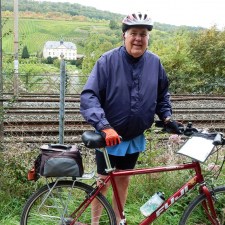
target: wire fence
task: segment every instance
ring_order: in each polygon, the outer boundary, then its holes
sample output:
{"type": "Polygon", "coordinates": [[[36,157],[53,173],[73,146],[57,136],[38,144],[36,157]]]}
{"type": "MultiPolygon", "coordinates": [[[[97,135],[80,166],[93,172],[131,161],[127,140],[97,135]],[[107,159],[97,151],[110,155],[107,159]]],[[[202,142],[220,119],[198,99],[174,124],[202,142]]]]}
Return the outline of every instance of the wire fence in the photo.
{"type": "MultiPolygon", "coordinates": [[[[15,89],[18,89],[18,94],[19,96],[25,94],[39,94],[40,96],[44,94],[54,94],[59,95],[60,93],[60,70],[59,73],[51,74],[24,74],[20,73],[18,76],[18,84],[15,88],[14,83],[15,85],[14,78],[15,80],[14,74],[3,74],[3,92],[5,93],[14,94],[15,89]]],[[[84,76],[77,73],[70,73],[66,72],[64,75],[65,81],[65,92],[67,95],[71,95],[80,94],[80,93],[87,78],[87,76],[84,76]]]]}

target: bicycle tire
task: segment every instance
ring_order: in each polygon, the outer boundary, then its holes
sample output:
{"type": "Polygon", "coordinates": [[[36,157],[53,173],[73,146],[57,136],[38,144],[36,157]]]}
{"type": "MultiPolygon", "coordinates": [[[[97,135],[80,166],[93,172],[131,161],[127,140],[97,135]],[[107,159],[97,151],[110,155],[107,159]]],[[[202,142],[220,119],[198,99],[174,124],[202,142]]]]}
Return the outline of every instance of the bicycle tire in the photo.
{"type": "MultiPolygon", "coordinates": [[[[72,212],[76,209],[93,190],[93,187],[86,184],[80,182],[66,181],[59,181],[55,186],[52,191],[50,195],[49,194],[49,187],[52,188],[55,183],[54,182],[48,185],[45,185],[38,190],[30,197],[25,205],[21,216],[20,225],[69,225],[73,219],[70,216],[72,212]]],[[[99,225],[116,225],[116,219],[115,214],[111,206],[108,201],[103,195],[99,193],[96,198],[99,202],[103,208],[102,213],[100,219],[99,225]]],[[[91,225],[91,204],[80,216],[75,224],[84,225],[91,225]]]]}
{"type": "MultiPolygon", "coordinates": [[[[208,225],[212,223],[208,220],[208,219],[201,204],[205,199],[206,201],[206,197],[204,194],[200,194],[190,203],[184,212],[181,219],[179,223],[179,225],[208,225]]],[[[215,207],[216,212],[219,218],[221,225],[223,224],[224,225],[225,223],[225,186],[219,186],[210,191],[210,193],[214,195],[213,196],[215,207]]]]}

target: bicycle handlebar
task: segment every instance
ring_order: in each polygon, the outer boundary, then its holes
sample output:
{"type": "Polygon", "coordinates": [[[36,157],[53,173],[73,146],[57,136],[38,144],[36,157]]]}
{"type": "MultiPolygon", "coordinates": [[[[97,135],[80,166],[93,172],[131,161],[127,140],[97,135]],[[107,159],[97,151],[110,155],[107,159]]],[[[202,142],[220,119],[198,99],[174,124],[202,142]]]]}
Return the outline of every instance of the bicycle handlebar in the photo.
{"type": "MultiPolygon", "coordinates": [[[[182,134],[186,136],[190,136],[194,134],[194,133],[198,133],[199,131],[198,129],[193,127],[192,124],[192,122],[188,122],[187,126],[185,128],[184,125],[181,124],[179,127],[179,129],[181,133],[182,134]]],[[[167,133],[171,133],[165,128],[165,123],[164,125],[163,121],[159,120],[161,121],[155,121],[155,126],[163,129],[162,130],[162,131],[167,133]]]]}
{"type": "Polygon", "coordinates": [[[213,145],[217,146],[220,145],[224,145],[225,143],[225,138],[223,138],[223,134],[221,133],[217,133],[213,141],[213,145]]]}
{"type": "MultiPolygon", "coordinates": [[[[213,145],[217,146],[220,145],[225,145],[225,139],[223,135],[224,134],[219,132],[211,133],[202,133],[202,130],[198,129],[193,127],[192,122],[188,122],[187,126],[186,127],[184,126],[180,127],[180,130],[182,134],[186,136],[190,136],[200,134],[206,136],[206,138],[209,137],[213,139],[213,145]]],[[[105,139],[100,135],[102,134],[97,133],[94,131],[85,131],[82,135],[82,140],[85,146],[89,148],[102,148],[106,146],[105,139]]],[[[155,121],[156,127],[160,127],[164,128],[162,121],[155,121]]],[[[165,129],[161,129],[164,131],[165,131],[165,129]]]]}

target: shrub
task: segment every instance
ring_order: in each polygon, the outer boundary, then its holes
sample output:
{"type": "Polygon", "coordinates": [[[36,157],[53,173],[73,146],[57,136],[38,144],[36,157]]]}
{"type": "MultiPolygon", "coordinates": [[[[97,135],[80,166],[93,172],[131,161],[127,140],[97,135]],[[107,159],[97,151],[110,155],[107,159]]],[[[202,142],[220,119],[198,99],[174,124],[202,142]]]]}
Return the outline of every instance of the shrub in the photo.
{"type": "Polygon", "coordinates": [[[1,152],[0,157],[0,166],[1,170],[0,183],[0,198],[1,218],[3,215],[7,216],[10,208],[10,213],[15,215],[21,212],[21,208],[24,204],[26,200],[31,194],[34,190],[36,184],[27,180],[27,174],[28,170],[32,167],[34,158],[36,157],[37,153],[36,151],[31,151],[27,149],[22,148],[19,143],[15,144],[16,143],[12,144],[6,145],[6,151],[1,152]]]}
{"type": "Polygon", "coordinates": [[[21,55],[22,59],[26,59],[30,57],[30,54],[29,54],[27,46],[24,46],[22,52],[22,57],[21,55]]]}

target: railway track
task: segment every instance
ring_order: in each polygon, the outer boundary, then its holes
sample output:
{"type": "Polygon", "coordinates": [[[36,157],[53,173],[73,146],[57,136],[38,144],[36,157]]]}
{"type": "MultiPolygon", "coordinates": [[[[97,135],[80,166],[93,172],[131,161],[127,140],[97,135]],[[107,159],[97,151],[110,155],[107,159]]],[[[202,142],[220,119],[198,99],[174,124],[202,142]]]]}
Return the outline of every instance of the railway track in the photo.
{"type": "MultiPolygon", "coordinates": [[[[59,122],[58,118],[59,112],[59,95],[33,95],[24,95],[10,102],[10,97],[5,97],[3,101],[4,103],[4,136],[9,139],[13,138],[15,140],[32,143],[43,142],[57,142],[59,133],[59,122]]],[[[181,95],[177,96],[172,96],[171,100],[173,105],[173,113],[174,119],[181,121],[185,125],[191,120],[196,127],[202,127],[225,132],[225,96],[192,96],[181,95]]],[[[64,135],[65,142],[80,142],[80,135],[86,130],[94,130],[91,126],[85,122],[79,111],[79,95],[71,95],[66,97],[65,104],[64,135]]]]}
{"type": "MultiPolygon", "coordinates": [[[[14,108],[6,110],[5,113],[10,114],[24,114],[22,115],[31,114],[43,113],[48,114],[59,114],[59,108],[44,108],[38,107],[30,109],[29,109],[25,107],[17,107],[19,108],[14,108]]],[[[173,111],[173,113],[179,114],[178,113],[182,114],[186,113],[191,114],[200,114],[207,113],[220,114],[224,114],[225,112],[225,108],[196,108],[192,109],[188,108],[184,108],[180,109],[174,108],[173,111]]],[[[65,111],[66,114],[80,114],[80,112],[79,108],[75,107],[70,107],[72,108],[66,108],[65,111]]]]}
{"type": "MultiPolygon", "coordinates": [[[[34,120],[32,121],[14,121],[4,122],[4,126],[8,127],[25,126],[43,126],[43,129],[45,126],[58,125],[60,121],[56,120],[34,120]]],[[[225,118],[223,119],[216,119],[212,120],[206,119],[178,119],[174,118],[177,120],[184,123],[184,124],[190,122],[190,121],[196,124],[220,124],[224,126],[225,122],[225,118]]],[[[68,120],[64,121],[64,124],[69,126],[73,126],[78,128],[84,126],[90,126],[86,121],[82,120],[68,120]]]]}
{"type": "MultiPolygon", "coordinates": [[[[59,133],[59,123],[56,119],[55,121],[25,121],[5,122],[4,125],[4,134],[7,136],[40,136],[45,135],[43,136],[50,135],[48,136],[54,135],[58,135],[59,133]]],[[[89,130],[93,130],[92,126],[91,126],[84,121],[77,120],[74,120],[70,121],[65,121],[64,126],[65,124],[64,131],[64,135],[69,136],[79,135],[83,133],[84,131],[89,130]]],[[[224,123],[225,125],[225,119],[223,120],[220,119],[211,121],[212,120],[198,120],[196,119],[191,121],[196,127],[206,127],[210,129],[217,130],[224,132],[225,130],[224,123]]],[[[191,120],[182,120],[182,124],[187,124],[191,120]]]]}
{"type": "MultiPolygon", "coordinates": [[[[22,94],[18,97],[13,97],[13,95],[9,94],[8,95],[6,94],[0,101],[8,101],[27,102],[59,102],[60,100],[59,95],[57,94],[22,94]]],[[[225,96],[213,95],[171,95],[171,101],[182,101],[201,100],[225,100],[225,96]]],[[[80,100],[80,96],[79,94],[76,94],[72,95],[66,95],[65,100],[65,102],[79,102],[80,100]]]]}

